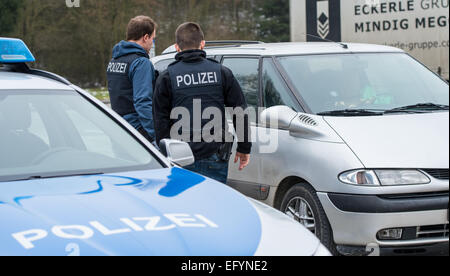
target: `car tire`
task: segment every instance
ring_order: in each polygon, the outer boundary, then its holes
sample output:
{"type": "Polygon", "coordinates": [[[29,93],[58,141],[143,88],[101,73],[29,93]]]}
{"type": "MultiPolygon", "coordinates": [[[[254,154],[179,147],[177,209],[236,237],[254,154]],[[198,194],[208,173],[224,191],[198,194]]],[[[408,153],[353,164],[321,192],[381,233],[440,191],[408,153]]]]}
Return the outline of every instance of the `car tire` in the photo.
{"type": "Polygon", "coordinates": [[[315,227],[313,231],[310,229],[319,239],[323,245],[327,247],[334,256],[339,255],[336,245],[334,242],[333,232],[331,226],[315,190],[309,185],[305,183],[300,183],[295,185],[290,189],[288,190],[283,199],[281,206],[281,211],[290,216],[303,225],[298,216],[296,217],[292,212],[292,205],[299,201],[305,201],[301,203],[310,210],[309,214],[313,215],[315,227]]]}

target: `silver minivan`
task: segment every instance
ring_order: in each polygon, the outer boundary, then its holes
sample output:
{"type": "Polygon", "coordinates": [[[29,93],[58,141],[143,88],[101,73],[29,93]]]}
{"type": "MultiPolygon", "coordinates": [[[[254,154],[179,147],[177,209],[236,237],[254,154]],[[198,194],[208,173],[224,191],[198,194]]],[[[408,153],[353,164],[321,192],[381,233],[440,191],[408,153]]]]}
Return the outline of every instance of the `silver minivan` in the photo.
{"type": "MultiPolygon", "coordinates": [[[[250,106],[258,110],[251,119],[254,144],[251,163],[245,170],[239,171],[236,165],[231,162],[228,184],[246,195],[275,207],[305,226],[319,237],[334,254],[356,255],[367,254],[415,254],[448,253],[449,231],[449,84],[404,52],[395,48],[375,45],[328,43],[293,43],[259,44],[248,43],[206,48],[208,55],[232,70],[240,83],[250,106]]],[[[170,51],[152,60],[158,70],[164,70],[174,57],[170,51]]]]}

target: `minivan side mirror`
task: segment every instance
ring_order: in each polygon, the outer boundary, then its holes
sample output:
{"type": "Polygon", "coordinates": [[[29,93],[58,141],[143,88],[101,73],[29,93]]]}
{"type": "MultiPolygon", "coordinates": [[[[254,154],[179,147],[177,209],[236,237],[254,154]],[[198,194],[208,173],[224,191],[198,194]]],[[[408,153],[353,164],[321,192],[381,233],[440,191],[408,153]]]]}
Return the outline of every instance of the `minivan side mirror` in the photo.
{"type": "Polygon", "coordinates": [[[286,106],[273,106],[261,112],[260,117],[261,125],[268,128],[284,130],[289,131],[289,135],[293,137],[333,143],[343,143],[342,139],[330,126],[325,123],[321,123],[323,119],[322,120],[321,116],[303,113],[299,113],[286,106]]]}
{"type": "Polygon", "coordinates": [[[189,145],[185,142],[180,141],[176,140],[166,139],[162,139],[159,145],[161,153],[162,153],[172,162],[180,166],[181,167],[185,167],[191,165],[195,163],[195,158],[191,149],[189,145]]]}
{"type": "Polygon", "coordinates": [[[297,117],[298,113],[287,106],[275,106],[266,109],[260,113],[260,123],[264,126],[269,128],[280,129],[288,130],[292,121],[297,117]]]}

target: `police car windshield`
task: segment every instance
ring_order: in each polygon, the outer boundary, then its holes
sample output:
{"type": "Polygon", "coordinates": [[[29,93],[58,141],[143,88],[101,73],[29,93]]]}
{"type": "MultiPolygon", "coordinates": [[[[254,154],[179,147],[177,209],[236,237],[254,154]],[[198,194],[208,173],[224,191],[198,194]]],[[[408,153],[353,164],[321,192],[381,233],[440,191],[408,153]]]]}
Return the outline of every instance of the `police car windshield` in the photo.
{"type": "MultiPolygon", "coordinates": [[[[448,84],[421,64],[406,54],[400,53],[366,53],[362,54],[341,54],[282,57],[278,58],[286,73],[312,111],[317,114],[334,114],[338,116],[344,111],[356,110],[365,111],[377,111],[381,114],[400,107],[416,105],[420,103],[431,103],[448,106],[449,102],[448,84]]],[[[351,112],[355,116],[359,116],[363,113],[351,112]]]]}
{"type": "Polygon", "coordinates": [[[10,181],[26,179],[99,173],[121,172],[135,170],[158,169],[163,167],[155,157],[127,132],[109,117],[74,91],[0,91],[0,181],[10,181]]]}

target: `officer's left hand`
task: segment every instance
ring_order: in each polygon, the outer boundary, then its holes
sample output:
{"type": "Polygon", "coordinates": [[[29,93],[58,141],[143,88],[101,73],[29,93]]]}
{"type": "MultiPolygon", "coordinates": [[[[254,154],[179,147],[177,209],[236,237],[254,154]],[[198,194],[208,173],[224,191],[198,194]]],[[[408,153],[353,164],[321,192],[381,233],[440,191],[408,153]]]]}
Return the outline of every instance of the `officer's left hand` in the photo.
{"type": "Polygon", "coordinates": [[[237,152],[236,155],[234,163],[236,163],[240,160],[239,170],[241,171],[246,167],[247,167],[250,161],[250,154],[244,154],[237,152]]]}

